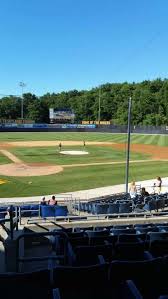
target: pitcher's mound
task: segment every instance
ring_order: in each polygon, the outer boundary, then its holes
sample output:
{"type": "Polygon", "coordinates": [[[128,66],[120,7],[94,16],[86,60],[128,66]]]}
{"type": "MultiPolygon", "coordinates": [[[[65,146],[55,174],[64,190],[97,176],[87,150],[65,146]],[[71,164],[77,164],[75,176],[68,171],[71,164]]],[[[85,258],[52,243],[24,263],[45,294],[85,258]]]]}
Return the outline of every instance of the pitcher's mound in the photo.
{"type": "Polygon", "coordinates": [[[43,163],[29,164],[31,165],[26,164],[16,163],[10,163],[12,164],[8,164],[0,165],[0,174],[8,176],[27,176],[38,176],[54,174],[63,171],[63,167],[55,165],[44,165],[43,163]]]}
{"type": "Polygon", "coordinates": [[[61,154],[68,155],[85,155],[90,154],[86,151],[79,151],[75,150],[77,151],[74,150],[72,151],[60,151],[61,154]]]}

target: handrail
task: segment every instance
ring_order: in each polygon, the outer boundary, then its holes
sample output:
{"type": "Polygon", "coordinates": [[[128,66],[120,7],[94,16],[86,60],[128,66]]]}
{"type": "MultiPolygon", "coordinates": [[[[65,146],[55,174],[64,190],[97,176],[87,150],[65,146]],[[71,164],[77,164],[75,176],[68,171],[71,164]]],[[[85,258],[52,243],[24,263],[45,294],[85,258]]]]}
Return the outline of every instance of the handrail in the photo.
{"type": "MultiPolygon", "coordinates": [[[[94,220],[97,219],[99,220],[100,218],[107,219],[110,217],[116,217],[120,218],[125,217],[132,218],[133,216],[136,217],[142,217],[156,215],[163,215],[167,214],[168,216],[168,211],[159,212],[155,212],[145,211],[141,213],[136,212],[122,213],[109,213],[103,214],[85,215],[81,216],[77,215],[73,216],[57,216],[56,218],[65,220],[65,221],[76,220],[84,219],[89,220],[89,218],[94,219],[94,220]]],[[[55,222],[50,220],[52,219],[50,218],[56,219],[54,218],[56,217],[46,217],[44,220],[44,218],[33,220],[28,220],[27,223],[29,224],[33,224],[41,222],[46,223],[52,223],[56,225],[59,225],[55,222]]]]}
{"type": "MultiPolygon", "coordinates": [[[[64,241],[64,262],[66,265],[67,257],[67,250],[68,240],[68,236],[65,232],[59,231],[61,232],[55,231],[51,231],[53,232],[49,232],[31,233],[25,233],[17,237],[16,242],[16,267],[17,273],[19,270],[19,262],[24,262],[29,261],[29,262],[37,260],[39,260],[38,257],[29,257],[23,258],[25,257],[20,258],[19,255],[19,243],[22,238],[42,237],[53,236],[62,236],[64,241]]],[[[56,257],[50,256],[44,256],[44,258],[42,257],[39,258],[42,260],[52,260],[56,259],[56,257]]],[[[57,256],[57,259],[60,257],[61,256],[57,256]]]]}
{"type": "Polygon", "coordinates": [[[18,214],[18,209],[16,206],[14,211],[12,205],[8,208],[7,212],[9,212],[9,218],[6,218],[0,219],[0,224],[3,228],[9,235],[10,232],[10,238],[13,239],[14,229],[15,227],[17,231],[18,229],[18,223],[19,219],[18,214]],[[9,228],[6,228],[4,224],[4,222],[9,222],[9,228]],[[15,213],[15,216],[12,214],[15,213]]]}

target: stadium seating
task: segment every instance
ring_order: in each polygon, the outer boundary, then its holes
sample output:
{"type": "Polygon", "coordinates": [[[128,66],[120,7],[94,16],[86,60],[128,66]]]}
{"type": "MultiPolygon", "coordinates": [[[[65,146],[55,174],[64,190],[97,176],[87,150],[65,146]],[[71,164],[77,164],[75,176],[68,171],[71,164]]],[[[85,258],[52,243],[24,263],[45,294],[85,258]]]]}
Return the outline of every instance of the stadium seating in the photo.
{"type": "Polygon", "coordinates": [[[41,208],[41,216],[42,218],[51,217],[63,216],[67,216],[68,212],[68,210],[66,206],[47,206],[49,205],[45,206],[41,205],[40,210],[41,208]]]}
{"type": "MultiPolygon", "coordinates": [[[[85,227],[74,226],[67,229],[59,227],[53,230],[58,234],[52,238],[48,236],[45,243],[45,232],[42,237],[38,236],[38,232],[32,235],[33,242],[24,242],[24,246],[30,251],[38,240],[38,246],[51,246],[52,256],[40,256],[40,260],[48,259],[49,271],[46,267],[38,271],[30,271],[30,273],[20,273],[16,273],[5,275],[0,275],[0,289],[2,294],[7,286],[8,281],[13,288],[6,291],[6,298],[11,298],[11,293],[15,294],[20,282],[21,285],[17,298],[21,298],[27,289],[25,298],[58,298],[99,298],[112,298],[116,299],[129,298],[148,298],[157,299],[168,294],[167,278],[168,256],[168,233],[161,230],[166,228],[167,223],[161,222],[155,223],[133,224],[101,226],[87,226],[87,221],[85,227]],[[67,258],[57,263],[55,260],[65,254],[67,258]],[[63,241],[66,236],[67,247],[63,241]]],[[[31,265],[38,262],[37,255],[30,257],[31,265]]],[[[65,205],[63,212],[67,210],[65,205]]],[[[62,206],[59,207],[62,212],[62,206]]],[[[31,209],[22,211],[31,211],[31,209]]],[[[31,238],[31,232],[29,234],[31,238]]]]}
{"type": "MultiPolygon", "coordinates": [[[[13,257],[17,256],[17,265],[26,263],[26,267],[16,267],[17,270],[24,273],[12,273],[0,275],[0,286],[1,294],[5,294],[5,298],[10,298],[16,294],[18,299],[23,298],[44,298],[48,299],[53,298],[66,299],[86,298],[90,299],[95,298],[112,298],[116,299],[129,298],[146,298],[156,299],[163,298],[168,295],[167,277],[168,257],[168,224],[165,217],[161,218],[165,222],[161,222],[160,217],[155,217],[155,223],[152,223],[153,215],[166,215],[166,211],[162,212],[166,202],[164,198],[154,197],[145,204],[150,208],[148,214],[140,214],[142,219],[134,218],[136,214],[132,209],[133,203],[126,198],[120,198],[116,200],[106,198],[87,203],[83,202],[74,205],[75,209],[81,209],[81,216],[74,218],[64,221],[65,227],[59,222],[53,221],[52,219],[46,220],[49,217],[64,217],[69,217],[67,206],[60,205],[54,206],[44,206],[36,204],[22,205],[20,208],[20,216],[34,218],[37,231],[43,230],[43,237],[35,233],[31,236],[31,229],[24,234],[30,237],[21,242],[21,250],[17,248],[17,254],[13,257]],[[84,216],[82,216],[87,214],[91,219],[95,219],[94,224],[84,216]],[[117,215],[117,219],[113,219],[109,221],[108,212],[112,217],[117,215]],[[19,252],[23,253],[25,249],[25,256],[18,258],[19,252]],[[59,233],[52,236],[48,233],[59,233]],[[29,268],[30,274],[24,270],[29,268]],[[8,282],[11,288],[6,287],[8,282]],[[26,256],[30,251],[32,255],[26,256]],[[38,261],[38,251],[40,256],[38,261]],[[100,218],[103,222],[99,221],[100,218]]],[[[0,207],[2,213],[1,220],[6,216],[7,207],[0,207]]],[[[5,254],[6,258],[10,255],[5,254]]]]}

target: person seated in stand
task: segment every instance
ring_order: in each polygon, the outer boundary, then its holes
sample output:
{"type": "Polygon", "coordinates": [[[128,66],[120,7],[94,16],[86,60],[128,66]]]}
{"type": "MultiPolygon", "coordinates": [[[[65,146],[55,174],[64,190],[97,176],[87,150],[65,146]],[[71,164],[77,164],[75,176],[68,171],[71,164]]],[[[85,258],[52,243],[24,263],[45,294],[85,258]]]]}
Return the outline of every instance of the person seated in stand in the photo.
{"type": "Polygon", "coordinates": [[[150,200],[146,197],[149,197],[149,193],[146,191],[145,187],[142,187],[141,192],[141,197],[140,195],[141,199],[141,203],[145,204],[146,203],[150,200]]]}
{"type": "Polygon", "coordinates": [[[40,205],[47,205],[47,203],[45,199],[45,197],[43,197],[40,203],[40,205]]]}
{"type": "Polygon", "coordinates": [[[57,205],[57,202],[54,195],[53,195],[51,199],[48,201],[48,205],[57,205]]]}
{"type": "Polygon", "coordinates": [[[145,196],[149,196],[149,194],[146,190],[145,187],[142,187],[141,191],[141,195],[145,197],[145,196]]]}

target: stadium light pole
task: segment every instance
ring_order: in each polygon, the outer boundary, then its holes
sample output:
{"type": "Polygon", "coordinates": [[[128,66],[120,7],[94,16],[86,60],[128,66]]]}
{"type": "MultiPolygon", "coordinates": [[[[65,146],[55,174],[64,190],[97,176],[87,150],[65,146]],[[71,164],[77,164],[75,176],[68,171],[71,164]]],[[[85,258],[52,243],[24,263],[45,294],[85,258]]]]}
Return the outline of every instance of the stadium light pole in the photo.
{"type": "Polygon", "coordinates": [[[23,107],[24,109],[23,100],[23,90],[26,85],[24,82],[19,82],[19,87],[20,85],[22,93],[21,96],[21,118],[23,123],[24,116],[24,112],[23,107]]]}
{"type": "Polygon", "coordinates": [[[101,87],[99,87],[99,100],[98,104],[99,102],[98,107],[98,122],[100,125],[101,111],[101,87]]]}
{"type": "Polygon", "coordinates": [[[126,178],[125,183],[126,193],[128,193],[128,187],[129,171],[129,167],[130,151],[130,142],[131,126],[131,111],[132,99],[130,96],[129,100],[128,111],[128,120],[127,135],[127,151],[126,166],[126,178]]]}

